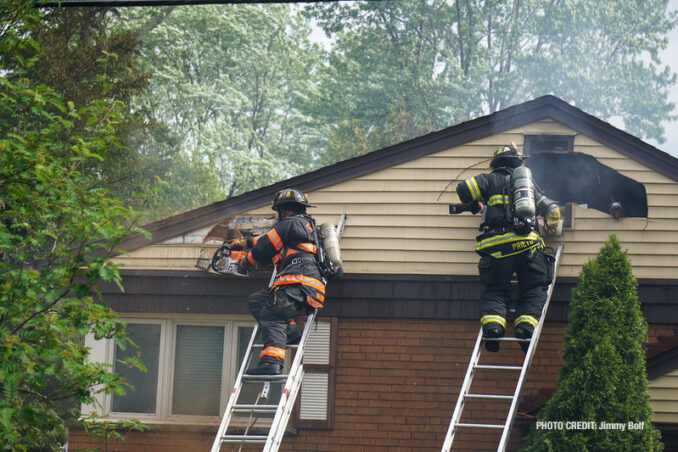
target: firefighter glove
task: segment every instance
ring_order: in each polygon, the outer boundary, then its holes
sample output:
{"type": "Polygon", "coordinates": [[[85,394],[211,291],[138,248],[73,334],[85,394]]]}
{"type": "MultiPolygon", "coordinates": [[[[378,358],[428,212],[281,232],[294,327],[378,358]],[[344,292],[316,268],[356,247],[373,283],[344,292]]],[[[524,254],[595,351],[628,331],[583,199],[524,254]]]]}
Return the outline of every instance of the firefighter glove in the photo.
{"type": "Polygon", "coordinates": [[[241,250],[247,248],[247,240],[243,238],[242,239],[238,239],[234,240],[230,243],[230,248],[233,250],[241,250]]]}
{"type": "Polygon", "coordinates": [[[560,219],[561,219],[559,207],[557,205],[549,211],[545,216],[545,220],[547,225],[549,229],[557,229],[560,219]]]}
{"type": "Polygon", "coordinates": [[[474,215],[482,211],[483,206],[481,202],[473,202],[467,206],[468,210],[474,215]]]}

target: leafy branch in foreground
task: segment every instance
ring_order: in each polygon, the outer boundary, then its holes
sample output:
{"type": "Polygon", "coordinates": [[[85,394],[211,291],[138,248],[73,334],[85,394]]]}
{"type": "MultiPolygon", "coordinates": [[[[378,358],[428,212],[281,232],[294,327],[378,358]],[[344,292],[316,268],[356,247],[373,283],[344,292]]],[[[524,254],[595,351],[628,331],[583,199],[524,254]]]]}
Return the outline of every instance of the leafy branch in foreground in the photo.
{"type": "MultiPolygon", "coordinates": [[[[100,100],[78,109],[44,85],[35,85],[23,76],[21,68],[33,64],[30,60],[21,62],[9,73],[0,71],[0,156],[0,444],[11,450],[54,450],[65,437],[65,400],[78,410],[80,403],[92,403],[96,392],[122,392],[125,385],[121,375],[112,373],[109,365],[88,362],[83,337],[90,332],[97,338],[110,338],[123,347],[131,342],[126,336],[123,323],[112,310],[94,300],[99,282],[121,284],[119,269],[109,258],[125,236],[132,232],[144,232],[134,226],[138,214],[97,186],[97,175],[83,171],[91,160],[99,160],[108,148],[119,146],[114,132],[121,119],[119,102],[100,100]],[[76,131],[72,126],[75,122],[85,124],[76,131]]],[[[25,45],[11,29],[0,35],[0,46],[25,45]]],[[[133,366],[141,368],[141,363],[133,362],[133,366]]]]}

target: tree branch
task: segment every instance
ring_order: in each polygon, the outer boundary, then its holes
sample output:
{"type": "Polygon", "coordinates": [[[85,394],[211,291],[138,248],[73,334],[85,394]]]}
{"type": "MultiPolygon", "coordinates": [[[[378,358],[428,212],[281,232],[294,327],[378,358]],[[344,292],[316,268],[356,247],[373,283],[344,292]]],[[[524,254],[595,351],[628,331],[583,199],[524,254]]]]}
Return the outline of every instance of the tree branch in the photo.
{"type": "Polygon", "coordinates": [[[177,6],[169,6],[162,9],[162,11],[151,20],[135,32],[134,38],[139,41],[147,34],[162,23],[165,19],[177,6]]]}

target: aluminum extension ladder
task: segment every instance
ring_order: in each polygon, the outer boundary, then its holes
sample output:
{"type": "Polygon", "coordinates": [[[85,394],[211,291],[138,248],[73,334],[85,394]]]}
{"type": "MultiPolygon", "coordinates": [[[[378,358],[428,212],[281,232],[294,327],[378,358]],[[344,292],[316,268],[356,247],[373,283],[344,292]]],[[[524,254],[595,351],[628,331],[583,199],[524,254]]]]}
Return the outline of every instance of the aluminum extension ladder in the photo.
{"type": "Polygon", "coordinates": [[[483,341],[482,327],[478,334],[475,345],[455,407],[441,452],[450,452],[456,432],[460,428],[503,429],[497,452],[505,452],[523,388],[539,339],[555,284],[557,272],[563,248],[562,243],[556,250],[553,277],[548,287],[546,301],[542,310],[540,319],[531,339],[507,338],[493,339],[498,341],[531,342],[525,355],[523,365],[519,366],[483,365],[479,364],[483,341]],[[462,423],[460,421],[465,403],[467,399],[511,400],[511,404],[504,424],[484,424],[462,423]],[[469,393],[476,370],[506,371],[511,372],[520,371],[520,375],[513,395],[481,394],[475,394],[469,393]]]}
{"type": "MultiPolygon", "coordinates": [[[[247,350],[238,374],[213,445],[210,452],[220,452],[222,444],[233,444],[242,446],[246,444],[264,444],[263,452],[276,452],[281,444],[285,430],[304,376],[303,361],[303,356],[311,331],[311,326],[316,323],[317,309],[307,316],[302,337],[298,345],[288,345],[287,348],[296,348],[295,356],[289,370],[288,374],[275,376],[265,375],[248,375],[244,372],[248,369],[253,356],[253,350],[262,348],[264,344],[256,344],[255,341],[260,328],[258,322],[255,324],[247,350]],[[263,383],[263,387],[254,404],[237,404],[244,383],[263,383]],[[250,429],[261,415],[275,413],[271,423],[268,435],[248,435],[250,429]],[[235,413],[249,414],[251,423],[245,427],[244,434],[236,435],[227,433],[235,413]],[[267,404],[269,396],[271,384],[284,384],[278,405],[267,404]]],[[[340,239],[344,229],[347,215],[343,212],[336,227],[337,238],[340,239]]],[[[270,288],[275,278],[275,269],[268,284],[270,288]]]]}
{"type": "Polygon", "coordinates": [[[219,452],[223,444],[243,445],[250,444],[264,444],[263,451],[268,452],[278,451],[304,375],[303,363],[302,363],[304,351],[317,315],[317,309],[307,316],[301,340],[298,345],[288,345],[287,349],[296,348],[296,353],[288,374],[276,375],[247,375],[246,372],[254,355],[253,351],[263,348],[263,344],[255,342],[260,329],[257,321],[253,330],[247,350],[238,374],[223,417],[214,442],[212,446],[211,452],[219,452]],[[263,383],[263,387],[254,404],[238,404],[237,402],[244,384],[250,383],[259,384],[263,383]],[[249,434],[260,416],[275,413],[267,435],[261,435],[249,434]],[[236,413],[249,415],[249,424],[244,427],[244,434],[226,434],[236,413]],[[271,384],[284,384],[278,405],[267,403],[269,398],[271,384]]]}

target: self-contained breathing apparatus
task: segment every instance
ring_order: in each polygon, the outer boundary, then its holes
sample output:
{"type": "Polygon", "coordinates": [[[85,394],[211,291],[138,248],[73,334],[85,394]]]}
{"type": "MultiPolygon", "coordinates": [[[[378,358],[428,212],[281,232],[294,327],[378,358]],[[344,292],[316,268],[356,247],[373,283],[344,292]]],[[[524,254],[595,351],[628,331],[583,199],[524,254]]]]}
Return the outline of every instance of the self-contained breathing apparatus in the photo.
{"type": "MultiPolygon", "coordinates": [[[[337,230],[333,224],[328,222],[323,224],[318,228],[312,219],[314,231],[315,231],[316,247],[318,254],[317,258],[321,273],[326,278],[341,276],[342,270],[342,262],[337,230]]],[[[211,259],[207,260],[202,252],[196,266],[209,272],[224,275],[232,275],[244,277],[251,276],[249,272],[241,273],[238,268],[238,264],[248,252],[232,250],[228,242],[224,242],[214,253],[211,259]]]]}
{"type": "Polygon", "coordinates": [[[316,228],[316,239],[321,243],[317,248],[319,251],[318,261],[324,277],[340,276],[342,269],[342,262],[337,230],[332,223],[323,223],[320,227],[320,234],[318,234],[316,228]]]}
{"type": "MultiPolygon", "coordinates": [[[[502,146],[496,151],[490,164],[494,174],[505,178],[505,184],[500,184],[500,193],[489,193],[489,199],[481,200],[478,184],[474,178],[467,180],[462,188],[470,192],[463,197],[473,196],[474,201],[467,204],[449,204],[449,214],[456,214],[468,211],[474,214],[482,212],[481,223],[478,230],[485,232],[505,233],[510,231],[521,236],[540,229],[536,219],[537,204],[545,200],[550,201],[538,192],[533,180],[531,170],[525,166],[523,156],[513,142],[511,146],[502,146]],[[503,212],[501,224],[497,224],[496,209],[492,214],[490,206],[501,207],[503,212]]],[[[546,215],[557,207],[557,203],[548,204],[546,215]]],[[[545,226],[546,231],[551,229],[545,226]]]]}
{"type": "MultiPolygon", "coordinates": [[[[323,278],[340,277],[342,273],[342,265],[341,253],[338,238],[343,230],[346,215],[342,213],[337,229],[331,222],[324,223],[318,228],[313,218],[304,213],[305,218],[312,224],[314,241],[318,266],[323,278]]],[[[251,272],[243,272],[238,263],[247,255],[247,251],[239,251],[251,246],[254,236],[264,233],[260,231],[248,234],[249,239],[245,239],[235,223],[232,226],[241,238],[231,243],[225,241],[215,252],[211,259],[205,258],[203,249],[195,266],[209,272],[224,275],[249,276],[251,272]],[[232,247],[236,242],[240,242],[237,247],[232,247]]],[[[277,221],[283,220],[283,211],[289,210],[299,212],[304,212],[306,207],[316,207],[309,203],[306,197],[300,190],[293,188],[287,188],[277,192],[274,199],[272,209],[278,213],[277,221]]],[[[272,228],[275,220],[266,218],[266,222],[273,222],[267,226],[272,228]]]]}
{"type": "Polygon", "coordinates": [[[513,231],[518,234],[524,235],[536,228],[535,214],[534,189],[531,170],[523,165],[513,169],[510,179],[510,185],[509,202],[506,206],[511,208],[507,210],[507,217],[512,224],[513,231]]]}

